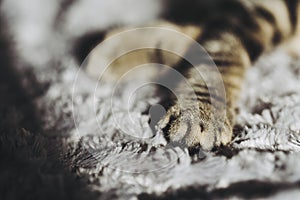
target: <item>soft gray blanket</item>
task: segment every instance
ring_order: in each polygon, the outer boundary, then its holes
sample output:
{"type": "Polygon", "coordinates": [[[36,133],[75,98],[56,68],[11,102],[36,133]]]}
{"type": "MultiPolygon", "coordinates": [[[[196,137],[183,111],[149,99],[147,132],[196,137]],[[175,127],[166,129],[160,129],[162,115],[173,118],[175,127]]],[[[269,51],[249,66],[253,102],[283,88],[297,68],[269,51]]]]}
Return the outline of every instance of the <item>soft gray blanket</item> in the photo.
{"type": "Polygon", "coordinates": [[[123,85],[114,97],[110,98],[114,86],[108,83],[97,86],[97,82],[87,77],[80,69],[71,52],[72,44],[77,36],[90,30],[101,29],[116,23],[136,23],[134,16],[143,16],[139,21],[146,21],[156,16],[157,1],[145,1],[143,4],[133,0],[126,0],[126,7],[120,6],[120,1],[75,1],[68,11],[58,16],[57,11],[61,4],[59,0],[44,2],[33,0],[27,1],[3,0],[1,6],[2,19],[1,32],[1,74],[0,90],[1,94],[0,165],[0,199],[170,199],[255,198],[278,199],[299,199],[300,192],[300,60],[292,57],[280,48],[263,56],[248,72],[240,103],[234,140],[230,146],[213,152],[196,152],[190,155],[187,149],[168,145],[160,132],[154,136],[148,123],[149,116],[142,112],[157,100],[149,90],[142,90],[128,109],[123,106],[129,104],[127,95],[138,83],[133,80],[123,85]]]}

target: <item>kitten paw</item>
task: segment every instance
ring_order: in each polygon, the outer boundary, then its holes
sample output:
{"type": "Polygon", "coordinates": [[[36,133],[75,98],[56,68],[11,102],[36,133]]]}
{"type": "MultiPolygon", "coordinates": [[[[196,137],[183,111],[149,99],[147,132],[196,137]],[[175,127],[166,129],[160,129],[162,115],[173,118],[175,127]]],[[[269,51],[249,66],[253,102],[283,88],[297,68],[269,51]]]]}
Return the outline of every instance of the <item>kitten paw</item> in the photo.
{"type": "Polygon", "coordinates": [[[232,134],[232,127],[230,121],[227,116],[226,113],[222,115],[211,105],[203,103],[198,107],[200,108],[193,107],[182,109],[177,104],[173,106],[169,109],[165,115],[158,123],[158,128],[162,130],[166,135],[167,139],[171,142],[180,143],[185,146],[190,147],[201,146],[202,149],[207,150],[211,150],[214,146],[226,145],[231,142],[232,134]]]}

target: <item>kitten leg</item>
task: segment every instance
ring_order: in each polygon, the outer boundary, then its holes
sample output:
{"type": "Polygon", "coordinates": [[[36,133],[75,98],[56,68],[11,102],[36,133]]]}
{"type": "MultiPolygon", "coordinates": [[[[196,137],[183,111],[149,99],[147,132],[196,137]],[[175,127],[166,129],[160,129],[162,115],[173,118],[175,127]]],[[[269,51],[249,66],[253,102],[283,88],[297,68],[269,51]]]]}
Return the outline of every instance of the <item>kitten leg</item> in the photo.
{"type": "Polygon", "coordinates": [[[172,107],[168,110],[166,115],[159,123],[158,127],[166,132],[167,137],[170,141],[182,143],[189,147],[200,145],[204,150],[209,150],[214,146],[226,145],[231,141],[232,133],[232,126],[234,122],[234,110],[236,101],[238,98],[246,67],[250,65],[250,60],[246,50],[238,39],[232,34],[224,33],[216,39],[212,38],[204,42],[203,45],[210,55],[213,61],[217,64],[218,68],[214,70],[210,63],[205,62],[196,66],[191,66],[186,62],[182,62],[178,64],[177,68],[183,68],[187,70],[184,73],[189,84],[189,86],[183,83],[179,83],[174,92],[181,94],[172,107]],[[208,69],[199,74],[198,70],[208,69]],[[217,77],[222,78],[219,81],[217,77]],[[225,92],[221,90],[225,88],[225,92]]]}

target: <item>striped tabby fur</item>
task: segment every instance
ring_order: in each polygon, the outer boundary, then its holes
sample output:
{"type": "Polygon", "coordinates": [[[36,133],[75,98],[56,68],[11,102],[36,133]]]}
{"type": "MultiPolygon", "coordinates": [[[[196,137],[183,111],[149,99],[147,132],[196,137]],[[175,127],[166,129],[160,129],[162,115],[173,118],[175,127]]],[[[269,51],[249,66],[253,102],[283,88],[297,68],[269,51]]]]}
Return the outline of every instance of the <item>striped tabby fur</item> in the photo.
{"type": "MultiPolygon", "coordinates": [[[[269,50],[277,45],[298,34],[299,15],[299,0],[293,0],[190,0],[184,1],[170,0],[165,2],[165,10],[160,21],[151,23],[150,26],[165,27],[174,29],[190,36],[202,45],[211,56],[222,76],[226,93],[226,98],[219,97],[217,92],[211,95],[207,89],[214,86],[214,77],[211,75],[211,80],[207,82],[196,76],[195,68],[191,67],[189,63],[167,53],[161,53],[160,58],[154,61],[161,61],[165,64],[170,65],[184,74],[186,78],[192,86],[197,97],[192,99],[187,91],[180,82],[174,84],[174,89],[182,95],[186,103],[184,108],[180,107],[177,101],[169,99],[171,103],[166,114],[158,123],[159,128],[163,130],[167,138],[172,142],[182,142],[189,147],[200,146],[204,149],[209,150],[216,146],[229,144],[232,138],[232,132],[234,123],[236,102],[239,96],[246,69],[264,52],[269,50]],[[222,113],[218,114],[219,108],[226,105],[226,115],[224,121],[222,113]],[[197,105],[197,110],[193,107],[197,105]]],[[[113,63],[113,73],[105,77],[116,78],[129,70],[130,66],[134,66],[152,61],[157,52],[153,50],[134,52],[113,63]]],[[[135,35],[122,42],[123,47],[147,38],[148,43],[159,43],[160,47],[169,46],[173,41],[168,36],[152,35],[135,35]]],[[[89,57],[89,61],[86,67],[86,72],[91,75],[98,74],[99,70],[93,63],[106,58],[103,56],[112,56],[117,49],[107,47],[102,58],[89,57]]],[[[185,53],[189,53],[189,44],[179,44],[174,47],[185,53]]],[[[107,33],[104,37],[108,37],[125,29],[121,28],[107,33]]]]}

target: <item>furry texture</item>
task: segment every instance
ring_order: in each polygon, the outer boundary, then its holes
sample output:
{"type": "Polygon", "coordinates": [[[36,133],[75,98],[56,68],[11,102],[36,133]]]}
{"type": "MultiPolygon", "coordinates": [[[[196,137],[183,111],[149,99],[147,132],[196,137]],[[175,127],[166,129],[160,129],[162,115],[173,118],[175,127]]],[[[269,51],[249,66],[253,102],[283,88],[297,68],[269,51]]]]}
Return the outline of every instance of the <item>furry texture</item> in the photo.
{"type": "MultiPolygon", "coordinates": [[[[26,3],[12,0],[4,0],[1,5],[2,21],[5,21],[6,33],[1,32],[1,66],[1,110],[1,126],[0,139],[1,151],[0,190],[1,199],[108,199],[149,199],[156,198],[167,199],[176,197],[183,199],[243,197],[261,197],[273,199],[299,199],[300,172],[299,167],[300,159],[300,61],[289,56],[281,49],[264,56],[247,73],[246,87],[239,105],[238,125],[235,130],[235,138],[230,147],[210,153],[198,152],[190,156],[186,149],[166,146],[166,141],[159,133],[153,138],[148,122],[149,116],[141,113],[157,100],[151,96],[151,88],[140,91],[135,102],[129,105],[129,114],[125,108],[129,94],[139,81],[125,83],[113,99],[112,111],[110,93],[114,86],[106,84],[95,90],[96,83],[80,72],[70,50],[77,33],[95,29],[90,9],[100,4],[102,8],[109,8],[110,4],[103,1],[88,1],[83,7],[80,2],[74,2],[74,7],[66,13],[65,21],[56,22],[54,16],[61,5],[61,1],[50,1],[45,4],[35,0],[26,3]],[[82,25],[76,18],[86,17],[82,25]],[[122,133],[121,129],[129,131],[130,135],[122,133]],[[74,28],[81,30],[75,34],[74,28]],[[120,127],[115,126],[117,121],[120,127]]],[[[133,14],[129,11],[99,22],[102,28],[117,22],[123,23],[121,16],[128,16],[128,19],[135,19],[140,13],[133,14]]],[[[155,17],[156,1],[151,2],[148,6],[135,8],[149,12],[142,21],[155,17]]],[[[101,13],[95,12],[99,17],[104,16],[106,9],[101,13]]],[[[118,6],[119,1],[113,1],[112,5],[118,6]]]]}

